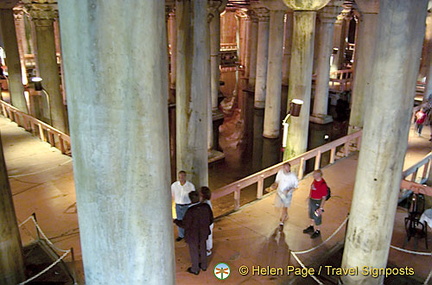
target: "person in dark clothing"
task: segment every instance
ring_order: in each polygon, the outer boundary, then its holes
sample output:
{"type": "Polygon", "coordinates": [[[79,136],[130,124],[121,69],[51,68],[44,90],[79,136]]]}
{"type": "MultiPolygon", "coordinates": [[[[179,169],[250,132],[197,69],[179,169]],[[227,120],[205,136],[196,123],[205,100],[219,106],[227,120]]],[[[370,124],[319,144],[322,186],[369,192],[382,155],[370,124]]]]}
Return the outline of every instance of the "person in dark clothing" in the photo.
{"type": "Polygon", "coordinates": [[[191,258],[192,266],[187,269],[187,272],[198,275],[200,270],[206,271],[207,267],[206,241],[210,233],[210,226],[213,222],[213,213],[210,207],[207,203],[200,203],[199,193],[197,191],[193,191],[188,194],[191,201],[191,205],[187,210],[182,220],[174,220],[175,224],[185,229],[185,240],[188,244],[191,258]]]}

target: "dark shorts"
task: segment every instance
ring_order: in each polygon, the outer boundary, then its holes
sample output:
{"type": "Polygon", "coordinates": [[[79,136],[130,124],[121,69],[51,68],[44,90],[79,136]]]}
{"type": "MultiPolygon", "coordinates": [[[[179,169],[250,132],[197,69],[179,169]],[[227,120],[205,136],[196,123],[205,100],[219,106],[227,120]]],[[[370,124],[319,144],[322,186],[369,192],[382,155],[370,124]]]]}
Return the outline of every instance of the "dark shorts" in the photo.
{"type": "Polygon", "coordinates": [[[317,200],[309,198],[309,218],[314,220],[314,221],[317,226],[322,224],[322,215],[317,216],[316,214],[315,216],[315,211],[320,208],[321,202],[321,200],[317,200]]]}

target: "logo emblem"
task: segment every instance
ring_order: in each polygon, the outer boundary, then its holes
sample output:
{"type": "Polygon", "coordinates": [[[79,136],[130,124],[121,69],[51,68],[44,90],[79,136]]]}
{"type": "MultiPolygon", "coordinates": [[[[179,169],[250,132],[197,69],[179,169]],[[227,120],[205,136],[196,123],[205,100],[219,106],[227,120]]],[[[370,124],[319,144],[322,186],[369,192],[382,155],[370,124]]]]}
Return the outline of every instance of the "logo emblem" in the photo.
{"type": "Polygon", "coordinates": [[[227,279],[229,277],[231,270],[230,272],[230,268],[227,264],[223,263],[220,263],[216,265],[214,269],[214,273],[215,277],[221,280],[227,279]]]}

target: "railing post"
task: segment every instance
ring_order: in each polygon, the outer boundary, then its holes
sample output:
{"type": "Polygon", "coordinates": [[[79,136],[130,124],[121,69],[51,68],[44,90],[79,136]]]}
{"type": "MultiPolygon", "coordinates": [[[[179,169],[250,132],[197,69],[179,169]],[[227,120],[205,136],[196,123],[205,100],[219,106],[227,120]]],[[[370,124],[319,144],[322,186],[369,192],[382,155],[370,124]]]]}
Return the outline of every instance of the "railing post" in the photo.
{"type": "Polygon", "coordinates": [[[264,176],[262,175],[261,174],[260,178],[257,183],[257,199],[261,199],[263,195],[264,181],[264,176]]]}
{"type": "Polygon", "coordinates": [[[411,181],[416,182],[417,175],[418,171],[418,167],[412,174],[411,181]]]}
{"type": "Polygon", "coordinates": [[[40,137],[42,141],[46,141],[45,138],[44,130],[43,129],[41,124],[38,124],[39,130],[39,137],[40,137]]]}
{"type": "Polygon", "coordinates": [[[344,155],[346,158],[349,154],[349,147],[350,141],[349,141],[345,143],[344,146],[344,155]]]}
{"type": "Polygon", "coordinates": [[[329,163],[332,164],[333,164],[335,160],[336,148],[337,147],[335,147],[331,149],[330,154],[330,159],[329,163]]]}
{"type": "Polygon", "coordinates": [[[241,188],[239,188],[234,191],[234,199],[235,201],[234,210],[238,210],[240,207],[240,198],[241,188]]]}
{"type": "Polygon", "coordinates": [[[321,156],[321,151],[318,151],[318,153],[316,157],[315,158],[315,163],[314,170],[316,170],[320,168],[321,156]]]}
{"type": "Polygon", "coordinates": [[[304,163],[305,159],[303,157],[300,159],[299,170],[299,179],[302,179],[304,176],[304,163]]]}
{"type": "Polygon", "coordinates": [[[425,178],[427,182],[428,178],[428,173],[430,162],[432,160],[428,160],[424,166],[423,173],[421,181],[422,179],[422,183],[425,178]]]}
{"type": "Polygon", "coordinates": [[[64,142],[62,137],[59,133],[58,137],[59,139],[60,149],[62,154],[65,154],[66,153],[64,145],[64,142]]]}

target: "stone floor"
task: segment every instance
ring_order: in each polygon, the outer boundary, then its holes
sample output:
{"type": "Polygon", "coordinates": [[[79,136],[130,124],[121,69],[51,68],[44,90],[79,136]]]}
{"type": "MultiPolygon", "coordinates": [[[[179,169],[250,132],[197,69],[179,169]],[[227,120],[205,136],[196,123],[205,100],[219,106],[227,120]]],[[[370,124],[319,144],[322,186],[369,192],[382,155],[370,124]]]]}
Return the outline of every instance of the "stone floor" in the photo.
{"type": "MultiPolygon", "coordinates": [[[[297,254],[298,258],[308,267],[318,259],[324,256],[343,240],[345,227],[341,227],[331,240],[327,240],[346,219],[350,206],[358,156],[354,155],[324,169],[324,176],[332,189],[332,198],[327,202],[322,231],[322,238],[312,240],[301,232],[308,223],[306,205],[308,191],[312,177],[307,177],[301,181],[299,189],[294,195],[292,206],[289,211],[290,218],[282,232],[277,231],[278,213],[273,206],[274,193],[268,194],[262,199],[246,206],[236,213],[223,217],[215,222],[213,254],[210,258],[209,269],[197,276],[186,273],[189,262],[187,246],[183,241],[175,242],[176,260],[176,280],[178,284],[211,284],[219,282],[230,284],[285,284],[289,283],[308,284],[316,284],[310,277],[295,279],[290,276],[261,276],[250,272],[242,276],[238,270],[246,266],[250,271],[258,266],[283,267],[292,266],[298,270],[299,264],[290,253],[306,250],[317,246],[321,247],[306,254],[297,254]],[[231,275],[224,281],[217,280],[213,272],[214,267],[221,262],[228,264],[231,269],[231,275]]],[[[8,170],[18,221],[22,222],[34,212],[44,233],[60,248],[65,249],[74,248],[78,275],[82,277],[81,253],[79,239],[79,231],[75,203],[75,196],[71,158],[37,139],[6,119],[0,116],[0,127],[8,170]]],[[[391,249],[388,261],[400,267],[410,266],[414,269],[416,279],[425,280],[432,268],[431,256],[421,256],[404,253],[391,249]]],[[[431,151],[432,144],[429,140],[429,128],[425,126],[423,136],[419,137],[411,131],[404,169],[431,151]]],[[[403,222],[407,210],[398,207],[392,241],[392,245],[402,247],[405,237],[403,222]]],[[[27,245],[37,235],[34,226],[30,222],[21,228],[22,242],[27,245]]],[[[423,241],[419,241],[417,251],[426,251],[423,241]]],[[[414,242],[410,242],[405,249],[414,250],[414,242]]],[[[432,238],[429,234],[429,246],[432,247],[432,238]]]]}

